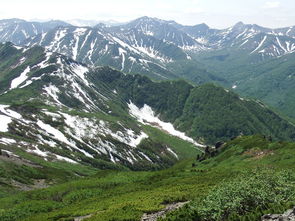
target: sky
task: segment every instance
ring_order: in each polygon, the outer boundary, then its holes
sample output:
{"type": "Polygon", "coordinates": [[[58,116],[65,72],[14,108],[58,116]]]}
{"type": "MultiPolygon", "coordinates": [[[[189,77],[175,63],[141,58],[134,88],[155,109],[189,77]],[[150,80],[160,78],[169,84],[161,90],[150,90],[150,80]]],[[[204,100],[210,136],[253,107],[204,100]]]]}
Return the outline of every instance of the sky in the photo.
{"type": "Polygon", "coordinates": [[[126,22],[142,16],[146,16],[155,17],[166,20],[174,20],[180,24],[189,25],[204,23],[213,28],[224,28],[229,27],[240,21],[249,24],[256,24],[270,28],[291,26],[295,25],[295,0],[6,0],[1,2],[0,13],[0,19],[15,18],[19,18],[27,20],[48,20],[52,19],[69,20],[77,19],[103,21],[112,20],[122,22],[126,22]]]}

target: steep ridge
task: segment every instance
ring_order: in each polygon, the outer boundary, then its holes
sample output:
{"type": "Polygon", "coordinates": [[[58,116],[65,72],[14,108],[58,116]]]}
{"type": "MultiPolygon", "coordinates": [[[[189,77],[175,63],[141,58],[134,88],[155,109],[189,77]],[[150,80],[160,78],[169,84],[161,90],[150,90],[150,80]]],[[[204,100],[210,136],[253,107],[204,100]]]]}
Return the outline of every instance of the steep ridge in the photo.
{"type": "Polygon", "coordinates": [[[152,36],[165,42],[169,42],[185,50],[205,50],[204,46],[196,41],[184,32],[183,32],[174,26],[175,23],[172,21],[167,21],[155,18],[145,16],[132,21],[125,25],[117,26],[119,27],[112,28],[112,30],[125,29],[129,30],[133,29],[142,34],[152,36]]]}
{"type": "MultiPolygon", "coordinates": [[[[237,90],[243,96],[252,96],[272,106],[289,117],[293,117],[294,113],[285,102],[288,98],[284,97],[274,100],[272,92],[266,95],[260,93],[259,88],[263,88],[267,91],[274,90],[277,94],[281,92],[273,87],[265,88],[267,84],[262,84],[272,76],[272,72],[260,73],[260,66],[265,66],[267,70],[271,70],[266,66],[275,61],[279,65],[283,59],[290,60],[295,48],[293,27],[274,29],[265,28],[257,25],[247,24],[240,22],[229,28],[222,30],[212,29],[205,24],[190,26],[184,26],[172,21],[168,21],[147,17],[142,17],[127,24],[111,27],[100,24],[94,28],[81,28],[77,27],[57,28],[42,35],[38,35],[24,42],[28,45],[41,45],[52,51],[58,52],[84,63],[95,66],[102,65],[107,65],[127,73],[146,75],[157,80],[174,79],[183,78],[198,84],[213,82],[227,87],[242,88],[237,90]],[[252,89],[247,93],[248,86],[253,80],[257,90],[252,89]],[[255,81],[259,75],[261,80],[255,81]]],[[[285,64],[289,64],[287,69],[292,69],[291,60],[280,66],[275,70],[284,69],[285,64]]],[[[286,94],[292,94],[292,88],[288,88],[286,94]]]]}
{"type": "Polygon", "coordinates": [[[93,28],[87,27],[60,27],[52,30],[42,35],[34,36],[21,43],[28,46],[39,45],[44,47],[49,50],[63,54],[76,60],[93,66],[104,65],[108,65],[126,73],[143,74],[158,80],[168,79],[185,78],[198,83],[202,83],[210,81],[225,81],[209,73],[203,68],[201,64],[192,59],[189,54],[195,51],[204,50],[203,46],[185,33],[177,29],[168,22],[153,18],[143,17],[124,25],[113,27],[108,27],[102,24],[99,24],[93,28]]]}
{"type": "MultiPolygon", "coordinates": [[[[2,136],[1,141],[2,145],[12,146],[16,145],[24,151],[38,155],[48,160],[63,160],[73,163],[84,163],[99,167],[111,167],[108,162],[124,165],[134,169],[155,168],[166,166],[185,156],[187,152],[191,154],[199,152],[194,145],[176,138],[172,138],[165,143],[158,137],[151,137],[155,129],[151,128],[144,128],[129,116],[125,108],[128,104],[122,102],[120,97],[114,89],[108,87],[102,82],[91,83],[89,73],[103,72],[103,67],[94,70],[59,54],[44,51],[41,47],[37,47],[22,49],[17,49],[7,42],[0,50],[4,55],[4,51],[10,52],[3,56],[4,71],[0,75],[5,79],[0,100],[3,104],[1,106],[1,118],[4,122],[1,128],[2,136]],[[175,150],[176,144],[173,142],[182,143],[184,148],[175,150]],[[12,68],[11,72],[7,71],[8,67],[12,68]]],[[[159,132],[161,136],[168,136],[163,132],[159,132]]]]}
{"type": "Polygon", "coordinates": [[[286,56],[260,64],[254,65],[253,66],[254,71],[241,70],[241,73],[245,76],[243,80],[239,79],[235,81],[235,90],[239,93],[251,97],[255,97],[263,101],[269,105],[275,108],[286,115],[294,119],[295,118],[294,107],[295,109],[294,98],[294,54],[289,54],[291,55],[286,56]]]}
{"type": "Polygon", "coordinates": [[[93,78],[92,82],[98,82],[102,81],[106,83],[116,90],[127,102],[132,101],[138,108],[142,108],[147,111],[149,105],[164,121],[173,122],[176,127],[182,131],[184,131],[195,140],[207,143],[214,143],[220,140],[226,140],[244,133],[246,135],[259,133],[272,136],[278,139],[294,139],[293,125],[282,118],[260,102],[251,100],[244,99],[233,93],[220,87],[210,84],[194,87],[184,81],[161,82],[156,83],[145,77],[137,76],[124,75],[112,69],[105,69],[104,71],[97,73],[93,78]],[[284,128],[281,132],[280,128],[284,128]]]}
{"type": "Polygon", "coordinates": [[[67,23],[62,21],[54,20],[46,22],[30,22],[20,19],[3,19],[5,20],[0,20],[0,42],[12,42],[19,45],[22,42],[26,39],[30,37],[34,36],[38,34],[42,34],[56,27],[63,26],[69,26],[71,25],[67,23]]]}
{"type": "Polygon", "coordinates": [[[227,30],[214,30],[203,24],[192,27],[180,25],[174,22],[144,17],[129,24],[111,28],[99,25],[95,28],[79,27],[59,27],[27,40],[29,47],[20,47],[10,43],[0,44],[0,220],[56,220],[86,218],[101,220],[139,219],[145,213],[159,211],[169,204],[190,201],[188,206],[167,215],[168,220],[222,219],[237,220],[241,219],[256,220],[263,214],[283,212],[292,205],[294,188],[294,143],[285,142],[295,139],[295,126],[259,101],[240,97],[234,91],[263,100],[293,116],[293,42],[293,27],[275,30],[240,23],[227,30]],[[227,85],[231,90],[212,84],[193,85],[183,80],[154,81],[145,76],[133,74],[144,70],[144,74],[159,79],[186,77],[199,83],[215,80],[227,85]],[[204,76],[200,76],[200,70],[184,73],[184,65],[188,69],[204,67],[204,76]],[[173,167],[163,171],[128,171],[133,170],[158,170],[174,164],[182,161],[173,167]],[[98,59],[90,61],[88,44],[98,59]],[[14,195],[9,195],[19,190],[26,191],[38,188],[42,189],[14,195]],[[99,65],[107,63],[117,69],[99,65]],[[46,40],[45,49],[39,45],[46,40]],[[128,60],[134,61],[130,70],[128,60]],[[100,46],[108,51],[103,54],[100,46]]]}
{"type": "Polygon", "coordinates": [[[249,56],[258,56],[259,60],[264,60],[289,54],[294,52],[295,46],[293,31],[293,27],[284,28],[278,29],[271,29],[262,27],[254,24],[245,24],[240,22],[229,28],[223,30],[211,29],[204,24],[193,26],[182,26],[179,28],[189,34],[201,43],[205,45],[213,51],[224,49],[238,51],[241,53],[245,53],[249,56]]]}
{"type": "Polygon", "coordinates": [[[182,77],[197,82],[213,81],[217,80],[223,83],[224,80],[211,76],[206,72],[206,68],[195,60],[206,62],[197,58],[205,56],[209,61],[220,60],[231,60],[235,63],[257,63],[293,53],[295,49],[294,34],[294,27],[274,29],[265,28],[257,25],[245,24],[240,22],[229,28],[221,30],[212,29],[205,24],[190,26],[184,26],[172,21],[167,21],[155,18],[142,17],[126,24],[110,27],[99,23],[95,28],[79,27],[67,27],[66,23],[55,21],[44,23],[33,23],[35,27],[47,27],[42,29],[27,30],[24,28],[33,24],[20,20],[3,20],[1,28],[5,36],[1,41],[10,41],[31,46],[37,44],[59,53],[63,54],[81,62],[92,65],[108,65],[127,73],[142,73],[158,79],[182,77]],[[194,73],[187,73],[186,63],[192,61],[194,73]],[[10,25],[17,25],[17,31],[12,33],[10,25]],[[24,41],[13,41],[14,35],[23,40],[29,38],[24,41]],[[56,28],[61,25],[65,28],[56,28]],[[26,33],[25,37],[20,35],[26,33]],[[24,23],[24,27],[19,25],[24,23]],[[182,67],[174,70],[178,66],[182,67]],[[191,75],[199,76],[197,78],[191,75]]]}
{"type": "Polygon", "coordinates": [[[1,128],[2,135],[1,144],[11,146],[16,145],[24,151],[38,155],[47,160],[63,160],[73,163],[89,164],[98,167],[113,167],[108,162],[134,169],[155,168],[164,167],[180,159],[199,153],[204,145],[198,143],[213,144],[220,140],[226,140],[241,133],[248,134],[260,133],[278,139],[294,140],[294,126],[258,102],[245,100],[233,93],[213,85],[207,85],[195,87],[183,81],[152,82],[149,78],[138,75],[127,75],[108,67],[100,67],[92,68],[59,54],[45,51],[40,46],[29,48],[17,48],[8,42],[0,48],[2,63],[0,75],[2,80],[0,100],[1,104],[1,118],[4,122],[1,128]]]}
{"type": "Polygon", "coordinates": [[[114,35],[113,35],[104,29],[94,28],[87,28],[71,27],[63,28],[61,27],[48,32],[44,35],[38,35],[26,41],[28,46],[38,45],[42,46],[51,51],[60,53],[79,61],[87,64],[96,66],[101,65],[109,65],[119,70],[129,73],[137,73],[147,74],[157,79],[176,78],[176,76],[164,66],[164,64],[168,58],[162,57],[163,60],[158,60],[156,55],[129,45],[114,35]]]}

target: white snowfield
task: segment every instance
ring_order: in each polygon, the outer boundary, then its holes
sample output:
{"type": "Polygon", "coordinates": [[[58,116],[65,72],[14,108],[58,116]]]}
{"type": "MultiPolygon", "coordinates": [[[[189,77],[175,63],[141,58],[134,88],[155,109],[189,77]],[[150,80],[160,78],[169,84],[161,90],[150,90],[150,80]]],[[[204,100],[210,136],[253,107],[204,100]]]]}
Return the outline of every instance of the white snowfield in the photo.
{"type": "Polygon", "coordinates": [[[46,96],[50,97],[58,104],[62,106],[64,105],[58,100],[58,95],[60,92],[58,88],[54,85],[50,84],[50,85],[44,87],[43,89],[46,93],[46,96]]]}
{"type": "Polygon", "coordinates": [[[0,143],[7,144],[8,145],[16,143],[16,141],[12,139],[8,138],[6,138],[2,137],[4,138],[0,138],[0,143]]]}
{"type": "Polygon", "coordinates": [[[134,104],[130,101],[128,105],[129,109],[129,113],[134,117],[140,122],[144,124],[148,124],[154,126],[156,125],[159,128],[165,131],[171,135],[178,137],[184,140],[194,144],[195,146],[202,147],[206,147],[203,145],[198,143],[191,138],[185,135],[185,133],[180,131],[176,130],[172,124],[168,122],[164,122],[159,119],[155,114],[151,107],[145,104],[142,108],[139,108],[134,104]]]}
{"type": "Polygon", "coordinates": [[[86,72],[90,71],[89,70],[88,68],[79,64],[74,63],[72,64],[71,65],[71,66],[73,73],[80,77],[87,86],[89,86],[89,83],[85,76],[86,72]]]}
{"type": "Polygon", "coordinates": [[[71,115],[60,112],[61,115],[65,118],[65,122],[70,130],[65,130],[69,134],[73,133],[72,134],[76,139],[83,140],[83,138],[93,139],[97,139],[97,134],[101,134],[103,136],[109,135],[113,137],[115,139],[132,147],[136,148],[142,140],[148,137],[148,135],[143,132],[141,132],[138,136],[133,130],[129,129],[125,129],[121,131],[119,131],[113,132],[113,131],[109,129],[109,127],[108,123],[102,120],[100,120],[98,124],[94,119],[84,118],[83,118],[76,116],[71,116],[71,115]]]}
{"type": "Polygon", "coordinates": [[[267,38],[267,35],[265,35],[261,42],[259,44],[250,54],[254,53],[255,52],[260,48],[261,48],[263,44],[267,38]]]}
{"type": "MultiPolygon", "coordinates": [[[[63,119],[65,124],[64,131],[55,128],[50,125],[45,123],[41,120],[37,120],[37,126],[42,129],[38,131],[42,134],[36,135],[39,144],[44,145],[44,144],[52,147],[56,147],[59,145],[54,141],[60,141],[66,144],[69,150],[76,150],[84,154],[85,156],[93,158],[93,150],[100,155],[102,154],[108,155],[111,161],[115,163],[119,162],[120,158],[124,158],[132,164],[139,160],[146,160],[152,162],[150,158],[140,151],[136,152],[136,148],[142,140],[149,136],[142,131],[137,133],[130,129],[126,128],[122,125],[121,129],[116,131],[112,131],[108,122],[101,120],[97,121],[97,119],[70,115],[62,112],[53,113],[44,109],[43,111],[47,116],[51,116],[54,121],[59,121],[63,119]],[[127,145],[126,149],[118,151],[117,145],[108,140],[108,136],[109,136],[118,141],[127,145]],[[84,145],[87,149],[80,149],[77,142],[84,145]],[[53,140],[44,139],[43,135],[53,138],[53,140]],[[88,152],[89,147],[92,151],[88,152]],[[104,137],[107,138],[105,141],[104,137]]],[[[70,162],[70,159],[59,156],[46,150],[42,151],[36,144],[33,149],[31,146],[27,151],[38,155],[46,159],[53,156],[59,160],[64,160],[70,162]]]]}
{"type": "Polygon", "coordinates": [[[37,155],[45,158],[46,161],[47,158],[46,157],[52,156],[56,158],[56,159],[60,161],[65,161],[73,164],[77,164],[79,163],[69,158],[65,157],[55,154],[45,151],[40,150],[36,145],[35,148],[36,149],[28,149],[27,152],[36,154],[37,155]]]}
{"type": "Polygon", "coordinates": [[[63,133],[49,125],[42,122],[43,121],[38,120],[37,123],[37,124],[41,129],[45,131],[57,140],[63,142],[69,146],[81,152],[86,156],[92,158],[93,158],[93,156],[84,150],[83,150],[79,148],[72,142],[68,140],[68,139],[63,133]]]}
{"type": "Polygon", "coordinates": [[[14,111],[8,109],[9,107],[9,105],[0,105],[0,132],[8,132],[9,125],[12,121],[12,119],[21,119],[22,117],[21,115],[14,111]]]}
{"type": "Polygon", "coordinates": [[[7,108],[9,108],[9,105],[0,105],[0,112],[1,112],[8,116],[12,118],[18,119],[22,119],[22,116],[18,113],[7,108]]]}
{"type": "Polygon", "coordinates": [[[17,158],[21,158],[19,156],[10,151],[3,149],[1,151],[7,154],[7,155],[11,157],[11,156],[17,158]]]}
{"type": "Polygon", "coordinates": [[[28,74],[30,72],[30,68],[28,65],[27,67],[20,75],[20,76],[12,80],[11,83],[10,90],[16,88],[25,81],[26,81],[26,80],[28,77],[27,73],[28,74]]]}
{"type": "Polygon", "coordinates": [[[0,123],[1,121],[0,128],[0,132],[8,132],[9,125],[12,121],[13,120],[9,117],[5,115],[0,114],[0,123]]]}
{"type": "MultiPolygon", "coordinates": [[[[14,111],[9,109],[10,105],[1,105],[0,103],[0,132],[8,132],[9,125],[12,121],[13,119],[17,121],[19,123],[24,123],[26,124],[30,122],[26,120],[20,114],[14,111]]],[[[86,152],[75,147],[75,145],[69,141],[68,140],[61,132],[47,124],[43,123],[42,121],[38,120],[37,125],[42,129],[46,131],[49,135],[54,137],[57,140],[64,142],[70,146],[77,149],[82,152],[88,157],[92,157],[91,155],[86,152]]],[[[61,161],[66,161],[72,163],[77,163],[77,162],[66,157],[65,157],[45,151],[41,151],[36,145],[33,145],[34,149],[30,148],[26,150],[27,152],[34,153],[42,157],[52,156],[61,161]]],[[[13,139],[2,137],[4,138],[0,138],[0,143],[4,144],[5,145],[20,144],[24,144],[26,143],[18,142],[13,139]]],[[[47,141],[46,145],[47,144],[51,146],[55,146],[55,142],[51,141],[47,141]]],[[[39,136],[39,140],[44,141],[40,143],[44,143],[46,141],[41,139],[43,137],[39,136]]]]}

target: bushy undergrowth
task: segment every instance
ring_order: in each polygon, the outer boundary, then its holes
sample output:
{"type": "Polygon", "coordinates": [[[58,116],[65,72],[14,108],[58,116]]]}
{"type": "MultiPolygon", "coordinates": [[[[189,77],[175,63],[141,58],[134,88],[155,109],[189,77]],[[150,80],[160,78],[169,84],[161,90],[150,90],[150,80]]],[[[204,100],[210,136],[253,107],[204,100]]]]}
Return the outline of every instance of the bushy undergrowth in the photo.
{"type": "Polygon", "coordinates": [[[252,136],[250,137],[240,137],[227,143],[223,146],[218,154],[200,161],[195,159],[182,161],[168,169],[157,171],[121,171],[101,170],[97,174],[86,177],[80,178],[44,189],[15,194],[0,199],[0,220],[26,220],[30,221],[51,220],[72,220],[76,217],[88,215],[93,215],[88,220],[104,221],[111,220],[121,221],[125,220],[140,220],[143,213],[151,213],[165,208],[167,204],[176,202],[191,201],[181,209],[168,214],[166,220],[172,221],[225,220],[259,220],[262,215],[270,213],[281,213],[295,205],[295,175],[294,171],[295,159],[295,143],[272,142],[262,136],[252,136]]]}
{"type": "Polygon", "coordinates": [[[259,217],[265,213],[273,211],[279,212],[283,212],[295,198],[295,175],[290,171],[284,171],[275,173],[273,170],[257,170],[246,174],[246,173],[233,180],[220,183],[217,187],[212,190],[202,201],[194,201],[189,205],[181,210],[171,214],[166,220],[206,220],[210,221],[217,220],[259,220],[259,217]]]}

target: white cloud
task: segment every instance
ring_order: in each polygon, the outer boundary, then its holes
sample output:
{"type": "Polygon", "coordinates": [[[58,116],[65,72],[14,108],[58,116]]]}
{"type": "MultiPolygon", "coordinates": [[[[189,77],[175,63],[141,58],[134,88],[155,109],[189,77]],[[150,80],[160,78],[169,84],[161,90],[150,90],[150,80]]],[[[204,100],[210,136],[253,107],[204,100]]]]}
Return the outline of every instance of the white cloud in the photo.
{"type": "Polygon", "coordinates": [[[278,8],[280,6],[280,2],[278,1],[267,1],[269,2],[265,2],[265,4],[263,8],[273,9],[274,8],[278,8]]]}

